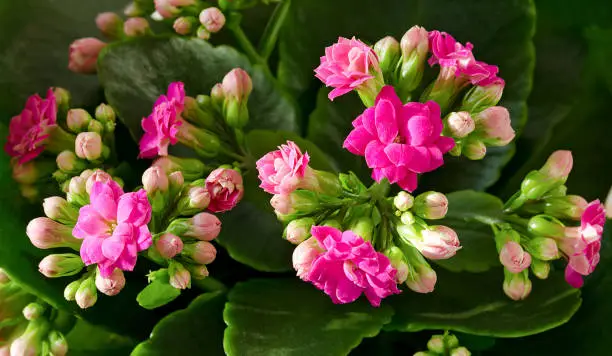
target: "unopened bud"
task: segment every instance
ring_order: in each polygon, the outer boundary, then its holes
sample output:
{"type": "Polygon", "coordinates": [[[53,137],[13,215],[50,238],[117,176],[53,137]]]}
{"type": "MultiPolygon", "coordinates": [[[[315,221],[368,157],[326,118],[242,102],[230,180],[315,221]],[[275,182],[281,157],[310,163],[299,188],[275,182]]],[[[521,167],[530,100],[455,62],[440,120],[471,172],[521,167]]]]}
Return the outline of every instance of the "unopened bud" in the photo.
{"type": "Polygon", "coordinates": [[[486,145],[482,141],[475,139],[470,139],[462,146],[462,152],[465,157],[471,160],[480,160],[484,158],[486,154],[487,150],[486,145]]]}
{"type": "Polygon", "coordinates": [[[29,322],[25,331],[10,344],[10,355],[14,356],[29,355],[37,355],[42,354],[43,337],[48,333],[48,321],[41,318],[40,319],[29,322]]]}
{"type": "Polygon", "coordinates": [[[180,17],[176,19],[173,25],[173,28],[176,33],[182,35],[188,35],[192,33],[194,26],[197,21],[195,17],[187,16],[189,17],[180,17]]]}
{"type": "Polygon", "coordinates": [[[414,26],[406,32],[402,38],[400,44],[402,56],[401,63],[399,69],[399,77],[398,88],[400,93],[400,97],[404,98],[417,88],[421,82],[425,65],[425,61],[429,47],[428,32],[423,28],[418,26],[414,26]]]}
{"type": "Polygon", "coordinates": [[[86,163],[78,158],[76,154],[71,151],[67,150],[60,153],[56,158],[56,162],[59,169],[63,172],[70,174],[77,174],[82,170],[86,168],[86,163]]]}
{"type": "Polygon", "coordinates": [[[210,96],[211,100],[211,102],[216,108],[220,110],[222,108],[223,102],[225,98],[225,94],[221,83],[217,83],[212,87],[210,96]]]}
{"type": "Polygon", "coordinates": [[[75,73],[88,74],[96,73],[97,69],[97,62],[98,56],[101,51],[107,44],[95,38],[83,38],[75,41],[70,45],[69,54],[69,63],[68,68],[75,73]]]}
{"type": "Polygon", "coordinates": [[[80,273],[85,266],[80,256],[69,253],[63,254],[54,254],[44,257],[39,264],[39,271],[48,278],[53,278],[71,276],[80,273]]]}
{"type": "Polygon", "coordinates": [[[92,306],[96,303],[97,299],[97,291],[94,277],[93,275],[82,281],[76,293],[75,298],[76,302],[81,309],[86,309],[92,306]]]}
{"type": "Polygon", "coordinates": [[[201,183],[198,181],[194,182],[187,192],[178,202],[176,210],[179,215],[191,215],[199,212],[205,210],[209,206],[211,199],[210,194],[204,186],[199,185],[204,183],[202,179],[201,183]]]}
{"type": "Polygon", "coordinates": [[[457,347],[450,352],[450,356],[471,356],[471,352],[465,347],[457,347]]]}
{"type": "Polygon", "coordinates": [[[528,223],[528,229],[532,234],[537,236],[556,237],[563,237],[565,234],[565,230],[563,225],[559,222],[555,221],[544,215],[538,215],[531,218],[528,223]]]}
{"type": "Polygon", "coordinates": [[[142,11],[136,2],[131,2],[125,7],[123,12],[125,16],[132,17],[138,16],[142,15],[142,11]]]}
{"type": "Polygon", "coordinates": [[[314,237],[310,237],[310,238],[304,241],[297,246],[294,250],[292,257],[292,261],[293,267],[296,271],[299,278],[303,280],[307,280],[311,268],[314,261],[323,251],[314,237]]]}
{"type": "Polygon", "coordinates": [[[413,207],[414,202],[414,198],[412,195],[405,191],[400,191],[394,198],[393,202],[396,209],[397,209],[402,212],[404,212],[408,210],[413,207]]]}
{"type": "Polygon", "coordinates": [[[391,36],[387,36],[378,41],[374,46],[374,51],[377,55],[379,60],[379,64],[384,75],[389,79],[393,75],[401,56],[400,44],[395,38],[391,36]]]}
{"type": "Polygon", "coordinates": [[[405,211],[407,212],[402,213],[400,217],[400,219],[403,225],[410,225],[414,224],[416,220],[414,216],[414,214],[409,211],[405,211]]]}
{"type": "Polygon", "coordinates": [[[423,264],[416,267],[411,268],[408,274],[408,278],[406,280],[406,285],[413,291],[420,293],[429,293],[434,291],[435,285],[437,281],[437,275],[435,271],[427,264],[423,264]]]}
{"type": "Polygon", "coordinates": [[[15,164],[12,168],[12,175],[13,179],[19,183],[24,185],[28,185],[37,183],[41,179],[43,179],[52,174],[56,167],[56,163],[52,161],[43,161],[41,162],[32,161],[22,164],[15,164]]]}
{"type": "Polygon", "coordinates": [[[528,271],[523,271],[519,273],[512,273],[506,270],[504,272],[505,276],[503,284],[503,289],[506,295],[512,299],[516,301],[520,300],[524,300],[530,293],[532,288],[532,284],[528,277],[528,271]]]}
{"type": "Polygon", "coordinates": [[[544,213],[561,219],[566,219],[579,220],[587,207],[588,203],[583,197],[575,195],[566,195],[568,196],[552,197],[548,197],[544,199],[545,204],[544,207],[544,213]]]}
{"type": "Polygon", "coordinates": [[[43,202],[43,208],[46,216],[56,221],[66,225],[74,225],[78,219],[79,211],[75,206],[71,204],[65,199],[61,197],[57,196],[52,196],[54,197],[45,198],[43,202]]]}
{"type": "Polygon", "coordinates": [[[78,251],[82,241],[73,237],[72,234],[72,227],[61,224],[45,217],[39,217],[30,221],[26,229],[26,233],[33,245],[41,249],[45,249],[61,247],[69,247],[78,251]]]}
{"type": "Polygon", "coordinates": [[[368,217],[361,217],[355,221],[349,226],[349,230],[353,232],[356,235],[360,237],[365,241],[372,241],[374,226],[372,219],[368,217]]]}
{"type": "Polygon", "coordinates": [[[509,271],[513,273],[518,273],[523,271],[529,267],[531,263],[531,256],[527,251],[526,253],[518,242],[510,241],[503,245],[500,251],[499,258],[502,265],[509,271]]]}
{"type": "Polygon", "coordinates": [[[86,131],[92,119],[91,115],[85,110],[81,109],[70,109],[67,114],[66,119],[66,123],[68,127],[72,132],[77,133],[81,132],[86,131]]]}
{"type": "Polygon", "coordinates": [[[220,31],[223,27],[226,21],[224,14],[216,7],[210,7],[205,9],[200,13],[199,18],[200,22],[208,32],[213,33],[220,31]]]}
{"type": "Polygon", "coordinates": [[[391,264],[393,268],[395,268],[397,272],[395,276],[395,280],[397,284],[401,284],[405,282],[408,277],[409,271],[409,267],[406,258],[400,248],[396,246],[392,246],[383,253],[388,257],[391,264]]]}
{"type": "Polygon", "coordinates": [[[102,34],[108,38],[113,39],[119,38],[121,36],[123,27],[123,20],[116,13],[110,12],[105,12],[97,15],[95,20],[97,28],[101,31],[102,34]]]}
{"type": "Polygon", "coordinates": [[[150,26],[148,22],[145,18],[139,17],[132,17],[127,20],[124,25],[124,31],[126,36],[130,37],[134,37],[146,35],[150,30],[150,26]]]}
{"type": "Polygon", "coordinates": [[[448,210],[448,200],[444,194],[438,192],[430,191],[421,194],[416,197],[414,203],[412,210],[416,215],[426,219],[440,219],[445,217],[448,210]]]}
{"type": "Polygon", "coordinates": [[[506,108],[499,106],[494,106],[486,109],[475,116],[474,119],[476,127],[482,134],[482,140],[486,145],[493,146],[505,146],[513,140],[515,136],[515,132],[512,127],[509,113],[506,108]]]}
{"type": "Polygon", "coordinates": [[[551,267],[549,262],[539,261],[541,260],[533,259],[531,265],[531,270],[536,277],[540,279],[547,279],[549,275],[551,267]]]}
{"type": "Polygon", "coordinates": [[[556,259],[560,257],[558,247],[556,241],[551,238],[547,238],[537,237],[529,240],[525,245],[526,250],[534,257],[540,260],[544,261],[548,261],[556,259]]]}
{"type": "Polygon", "coordinates": [[[235,68],[224,77],[222,84],[223,91],[225,94],[225,100],[222,107],[223,114],[226,121],[231,127],[239,129],[243,127],[248,123],[249,117],[248,109],[246,104],[249,96],[252,90],[252,82],[250,77],[247,72],[239,68],[235,68]]]}
{"type": "Polygon", "coordinates": [[[106,131],[110,132],[114,131],[114,128],[116,120],[116,114],[112,107],[109,105],[102,103],[96,108],[95,115],[96,120],[97,120],[104,125],[106,131]]]}
{"type": "Polygon", "coordinates": [[[80,286],[81,282],[80,280],[77,280],[70,283],[65,287],[64,292],[64,298],[69,301],[74,301],[76,296],[76,294],[80,286]]]}
{"type": "Polygon", "coordinates": [[[70,104],[71,99],[71,95],[69,91],[63,88],[59,87],[55,87],[53,90],[53,93],[56,99],[56,103],[59,109],[63,111],[68,111],[70,104]]]}
{"type": "Polygon", "coordinates": [[[105,128],[103,124],[97,120],[93,119],[92,119],[89,124],[86,131],[93,132],[91,133],[96,133],[102,135],[104,132],[105,128]]]}
{"type": "Polygon", "coordinates": [[[207,40],[210,39],[211,33],[203,26],[199,26],[196,32],[196,36],[201,39],[203,40],[207,40]]]}
{"type": "Polygon", "coordinates": [[[455,255],[458,250],[461,249],[460,242],[456,233],[454,230],[445,226],[440,225],[438,226],[431,226],[421,231],[421,240],[416,239],[411,240],[416,248],[427,258],[436,260],[441,259],[447,259],[455,255]]]}
{"type": "Polygon", "coordinates": [[[430,339],[427,344],[427,348],[431,351],[437,354],[444,354],[447,352],[447,348],[445,344],[444,337],[443,335],[433,335],[430,339]]]}
{"type": "Polygon", "coordinates": [[[151,166],[143,173],[142,180],[143,186],[148,194],[152,194],[156,192],[166,192],[169,187],[169,182],[168,177],[165,171],[159,166],[151,166]]]}
{"type": "Polygon", "coordinates": [[[500,251],[506,243],[511,242],[520,243],[521,239],[520,235],[514,230],[510,228],[505,228],[495,234],[494,238],[495,240],[497,250],[500,251]]]}
{"type": "Polygon", "coordinates": [[[199,280],[203,279],[209,276],[209,272],[206,266],[207,265],[190,265],[188,268],[189,271],[192,279],[199,280]]]}
{"type": "Polygon", "coordinates": [[[281,216],[295,213],[304,214],[312,213],[318,209],[320,205],[317,197],[315,193],[309,191],[297,190],[288,195],[277,194],[272,197],[270,202],[275,211],[276,214],[281,216]]]}
{"type": "Polygon", "coordinates": [[[26,319],[30,321],[39,318],[44,313],[45,309],[43,306],[37,303],[29,303],[23,310],[23,315],[26,319]]]}
{"type": "Polygon", "coordinates": [[[65,356],[68,351],[68,343],[63,334],[56,330],[51,330],[48,337],[51,355],[56,356],[65,356]]]}
{"type": "Polygon", "coordinates": [[[201,160],[190,158],[182,158],[171,156],[165,156],[157,159],[153,164],[153,166],[159,166],[167,173],[173,173],[179,171],[181,171],[185,181],[193,181],[204,177],[205,174],[208,170],[205,164],[200,161],[201,160]]]}
{"type": "Polygon", "coordinates": [[[204,241],[211,241],[219,235],[221,228],[221,222],[215,215],[208,213],[202,212],[189,219],[175,219],[168,228],[167,231],[179,236],[192,237],[204,241]]]}
{"type": "Polygon", "coordinates": [[[183,243],[180,237],[170,233],[164,233],[155,243],[156,250],[159,252],[160,256],[166,259],[171,259],[181,252],[183,249],[183,243]]]}
{"type": "Polygon", "coordinates": [[[123,271],[117,268],[116,267],[109,277],[104,277],[99,273],[96,274],[95,283],[96,286],[99,291],[106,295],[111,296],[117,295],[124,287],[126,282],[123,271]]]}
{"type": "Polygon", "coordinates": [[[474,121],[468,112],[464,111],[458,112],[453,112],[448,116],[446,124],[449,132],[453,137],[460,138],[466,137],[468,135],[473,132],[476,126],[474,121]]]}
{"type": "Polygon", "coordinates": [[[563,150],[559,150],[554,152],[553,152],[544,165],[539,171],[550,179],[552,180],[559,181],[565,183],[570,173],[573,166],[573,159],[571,151],[563,150]]]}
{"type": "Polygon", "coordinates": [[[315,225],[315,219],[308,217],[305,218],[297,219],[290,222],[285,229],[284,235],[287,240],[293,244],[297,245],[309,238],[311,236],[310,231],[312,226],[315,225]]]}
{"type": "Polygon", "coordinates": [[[170,260],[168,271],[169,275],[169,282],[174,288],[183,290],[181,289],[191,288],[191,276],[188,270],[180,263],[173,260],[170,260]]]}
{"type": "Polygon", "coordinates": [[[100,134],[96,132],[83,132],[78,134],[75,143],[75,150],[76,154],[79,158],[86,159],[90,161],[95,161],[101,158],[104,148],[100,134]]]}
{"type": "Polygon", "coordinates": [[[496,82],[486,86],[475,86],[470,89],[464,97],[463,101],[460,108],[463,111],[467,111],[473,114],[481,111],[489,107],[495,106],[500,101],[505,85],[502,79],[496,82]]]}
{"type": "Polygon", "coordinates": [[[215,247],[210,242],[204,241],[198,241],[198,242],[189,244],[185,244],[183,251],[180,253],[188,260],[197,264],[202,264],[204,265],[212,263],[215,260],[217,251],[215,247]]]}

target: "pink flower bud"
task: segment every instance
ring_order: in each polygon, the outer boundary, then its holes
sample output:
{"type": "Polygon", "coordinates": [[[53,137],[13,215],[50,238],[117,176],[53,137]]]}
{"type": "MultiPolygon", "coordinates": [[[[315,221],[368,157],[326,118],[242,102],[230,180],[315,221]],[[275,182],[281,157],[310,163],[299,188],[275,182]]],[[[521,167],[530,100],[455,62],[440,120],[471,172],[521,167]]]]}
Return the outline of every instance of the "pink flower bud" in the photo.
{"type": "Polygon", "coordinates": [[[482,141],[478,140],[474,140],[470,139],[462,148],[462,152],[464,156],[471,160],[479,160],[484,158],[486,154],[487,150],[486,145],[482,141]]]}
{"type": "Polygon", "coordinates": [[[46,249],[60,247],[70,247],[76,250],[80,250],[81,241],[72,236],[72,228],[54,221],[45,217],[39,217],[30,221],[26,229],[26,233],[33,245],[41,249],[46,249]]]}
{"type": "Polygon", "coordinates": [[[64,172],[77,173],[81,169],[85,167],[84,163],[78,159],[74,152],[67,150],[60,153],[56,158],[56,162],[59,169],[64,172]]]}
{"type": "Polygon", "coordinates": [[[71,178],[68,189],[69,193],[78,195],[82,194],[86,194],[86,180],[78,176],[76,177],[71,178]]]}
{"type": "Polygon", "coordinates": [[[453,229],[441,225],[439,226],[432,226],[426,229],[421,232],[422,237],[422,241],[415,241],[415,247],[427,258],[435,260],[442,259],[447,259],[455,255],[457,251],[461,248],[459,239],[456,233],[453,229]]]}
{"type": "Polygon", "coordinates": [[[224,15],[218,8],[214,7],[210,7],[205,9],[200,13],[199,18],[200,22],[208,32],[212,33],[216,33],[222,29],[224,25],[226,20],[224,15]]]}
{"type": "Polygon", "coordinates": [[[67,114],[66,120],[68,128],[73,132],[78,133],[83,131],[87,129],[92,119],[91,115],[86,111],[82,109],[70,109],[67,114]]]}
{"type": "Polygon", "coordinates": [[[319,246],[315,237],[311,237],[298,245],[295,249],[293,253],[292,258],[293,267],[296,271],[299,278],[305,281],[309,280],[308,279],[308,275],[312,266],[312,265],[319,255],[321,255],[323,251],[319,246]]]}
{"type": "Polygon", "coordinates": [[[42,259],[39,265],[39,270],[45,277],[52,278],[71,276],[81,272],[85,265],[79,256],[74,254],[67,253],[65,254],[55,254],[49,255],[42,259]]]}
{"type": "Polygon", "coordinates": [[[169,182],[169,186],[176,187],[181,187],[183,186],[185,181],[183,173],[179,171],[178,171],[170,174],[169,174],[168,178],[169,182]]]}
{"type": "Polygon", "coordinates": [[[473,132],[475,128],[475,123],[469,113],[465,111],[458,112],[452,112],[447,119],[447,126],[452,136],[459,138],[463,138],[473,132]]]}
{"type": "Polygon", "coordinates": [[[231,71],[224,76],[222,83],[222,87],[226,97],[232,97],[236,100],[243,101],[247,99],[250,94],[252,90],[252,81],[248,73],[244,70],[240,68],[236,68],[231,71]]]}
{"type": "Polygon", "coordinates": [[[179,289],[185,289],[191,287],[191,276],[188,270],[181,264],[172,260],[171,259],[168,272],[170,277],[169,282],[174,288],[179,289]]]}
{"type": "Polygon", "coordinates": [[[315,220],[307,217],[308,218],[297,219],[290,222],[287,226],[285,230],[286,239],[293,244],[297,245],[304,241],[311,236],[310,231],[312,226],[315,225],[315,220]]]}
{"type": "Polygon", "coordinates": [[[242,198],[244,193],[243,179],[240,173],[233,169],[223,168],[219,168],[210,173],[210,174],[206,179],[206,188],[211,196],[211,200],[208,209],[213,212],[221,212],[228,211],[234,208],[242,198]]]}
{"type": "Polygon", "coordinates": [[[90,161],[94,161],[99,159],[102,155],[103,149],[102,139],[99,133],[93,132],[83,132],[78,134],[75,142],[75,150],[76,154],[79,158],[86,159],[90,161]]]}
{"type": "Polygon", "coordinates": [[[422,264],[417,267],[414,273],[409,273],[406,281],[406,285],[413,291],[420,293],[429,293],[434,291],[435,285],[437,281],[437,275],[435,271],[428,265],[422,264]]]}
{"type": "Polygon", "coordinates": [[[215,260],[217,251],[213,244],[209,242],[205,241],[200,241],[193,244],[187,244],[183,250],[182,255],[195,263],[204,265],[212,263],[215,260]]]}
{"type": "Polygon", "coordinates": [[[180,237],[170,233],[165,233],[155,242],[155,246],[157,250],[162,257],[166,259],[171,259],[181,252],[183,249],[183,243],[180,237]]]}
{"type": "Polygon", "coordinates": [[[94,277],[90,276],[81,283],[76,293],[75,298],[77,305],[82,309],[86,309],[93,306],[97,301],[97,291],[94,277]]]}
{"type": "Polygon", "coordinates": [[[44,313],[44,307],[37,303],[30,303],[24,308],[22,312],[24,317],[29,321],[37,319],[44,313]]]}
{"type": "Polygon", "coordinates": [[[392,246],[391,248],[387,249],[384,253],[388,258],[393,268],[395,268],[397,272],[395,276],[395,280],[397,284],[402,284],[407,280],[410,270],[405,256],[401,249],[396,246],[392,246]]]}
{"type": "Polygon", "coordinates": [[[168,177],[163,169],[158,166],[151,166],[143,173],[142,180],[143,186],[147,193],[152,194],[159,191],[162,192],[168,191],[169,183],[168,177]]]}
{"type": "Polygon", "coordinates": [[[565,195],[567,196],[549,197],[544,199],[544,214],[550,215],[562,219],[566,219],[579,220],[587,207],[588,203],[583,197],[575,195],[565,195]]]}
{"type": "Polygon", "coordinates": [[[46,216],[54,220],[64,224],[75,224],[78,218],[78,209],[69,203],[64,198],[57,196],[52,196],[54,197],[45,198],[43,202],[43,208],[46,216]]]}
{"type": "Polygon", "coordinates": [[[294,210],[292,206],[292,203],[290,195],[275,194],[271,199],[270,203],[274,209],[277,215],[286,215],[292,213],[294,210]]]}
{"type": "Polygon", "coordinates": [[[512,299],[516,301],[520,300],[524,300],[530,293],[532,288],[532,284],[528,277],[528,272],[524,271],[520,273],[512,273],[505,270],[505,278],[503,284],[503,289],[506,295],[512,299]]]}
{"type": "Polygon", "coordinates": [[[110,12],[105,12],[98,14],[95,20],[97,28],[101,31],[102,34],[109,38],[115,38],[119,36],[119,32],[123,22],[121,18],[116,13],[110,12]]]}
{"type": "Polygon", "coordinates": [[[150,26],[148,22],[145,18],[139,17],[132,17],[125,22],[124,26],[124,30],[125,34],[129,37],[133,37],[145,35],[149,30],[150,26]]]}
{"type": "Polygon", "coordinates": [[[98,169],[98,170],[93,171],[90,176],[86,178],[86,182],[85,186],[87,194],[90,194],[94,183],[97,182],[101,182],[105,183],[110,181],[113,180],[112,176],[106,172],[98,169]]]}
{"type": "Polygon", "coordinates": [[[546,162],[544,166],[540,170],[540,172],[548,177],[553,180],[559,180],[565,182],[572,169],[573,165],[573,159],[571,151],[565,150],[559,150],[554,152],[553,152],[546,162]]]}
{"type": "Polygon", "coordinates": [[[190,219],[192,224],[189,231],[188,231],[183,235],[187,237],[192,237],[200,240],[207,241],[211,241],[215,239],[219,234],[221,229],[221,222],[216,216],[209,213],[199,213],[190,219]]]}
{"type": "Polygon", "coordinates": [[[100,273],[96,273],[95,284],[99,291],[106,295],[111,296],[117,295],[124,287],[126,282],[123,271],[117,268],[115,268],[111,275],[107,277],[103,277],[100,273]]]}
{"type": "Polygon", "coordinates": [[[212,102],[220,108],[223,102],[225,97],[225,93],[223,89],[223,87],[221,83],[217,83],[212,87],[211,91],[211,95],[210,95],[212,102]]]}
{"type": "Polygon", "coordinates": [[[95,38],[83,38],[77,40],[70,45],[69,54],[69,63],[68,68],[72,71],[77,73],[88,74],[96,73],[97,58],[100,52],[107,44],[95,38]]]}
{"type": "Polygon", "coordinates": [[[404,35],[401,40],[400,45],[404,58],[407,59],[415,50],[419,58],[424,58],[427,53],[429,49],[429,44],[428,31],[422,27],[418,26],[412,26],[404,35]]]}
{"type": "Polygon", "coordinates": [[[155,8],[156,12],[163,18],[167,18],[165,19],[171,18],[177,14],[179,10],[174,6],[172,5],[170,0],[154,0],[155,8]]]}
{"type": "Polygon", "coordinates": [[[210,195],[207,189],[202,187],[191,187],[188,193],[189,197],[189,204],[191,208],[202,210],[206,209],[209,205],[211,200],[210,195]]]}
{"type": "Polygon", "coordinates": [[[51,354],[54,356],[65,356],[68,351],[68,344],[63,334],[56,330],[52,330],[49,334],[48,338],[51,354]]]}
{"type": "Polygon", "coordinates": [[[509,113],[506,108],[499,106],[494,106],[488,108],[476,115],[475,119],[475,123],[479,130],[483,130],[483,142],[491,146],[504,146],[511,142],[515,138],[515,133],[512,127],[509,113]]]}
{"type": "Polygon", "coordinates": [[[192,20],[188,17],[180,17],[175,20],[175,21],[173,25],[173,28],[176,33],[182,35],[188,35],[192,32],[193,28],[193,20],[192,20]]]}
{"type": "Polygon", "coordinates": [[[414,206],[414,198],[412,195],[405,191],[400,191],[394,198],[394,200],[393,200],[395,208],[402,212],[405,212],[414,206]]]}
{"type": "Polygon", "coordinates": [[[506,269],[512,273],[517,273],[521,272],[530,266],[531,262],[531,255],[527,252],[524,251],[520,244],[514,241],[506,242],[500,251],[499,259],[502,264],[506,269]]]}
{"type": "Polygon", "coordinates": [[[448,210],[448,200],[444,194],[438,192],[430,191],[421,194],[417,196],[414,202],[413,211],[416,215],[426,219],[440,219],[445,217],[448,210]]]}

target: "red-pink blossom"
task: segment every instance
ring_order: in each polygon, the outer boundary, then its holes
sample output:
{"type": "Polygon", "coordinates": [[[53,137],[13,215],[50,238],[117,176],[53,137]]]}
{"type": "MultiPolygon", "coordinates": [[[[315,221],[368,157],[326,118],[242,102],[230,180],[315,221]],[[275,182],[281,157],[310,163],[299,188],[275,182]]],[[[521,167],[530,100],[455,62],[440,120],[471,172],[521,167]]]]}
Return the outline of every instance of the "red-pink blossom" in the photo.
{"type": "Polygon", "coordinates": [[[234,208],[242,198],[244,193],[243,179],[240,173],[234,169],[224,168],[219,168],[210,173],[206,180],[206,188],[210,195],[210,202],[207,209],[213,212],[221,212],[228,211],[234,208]]]}

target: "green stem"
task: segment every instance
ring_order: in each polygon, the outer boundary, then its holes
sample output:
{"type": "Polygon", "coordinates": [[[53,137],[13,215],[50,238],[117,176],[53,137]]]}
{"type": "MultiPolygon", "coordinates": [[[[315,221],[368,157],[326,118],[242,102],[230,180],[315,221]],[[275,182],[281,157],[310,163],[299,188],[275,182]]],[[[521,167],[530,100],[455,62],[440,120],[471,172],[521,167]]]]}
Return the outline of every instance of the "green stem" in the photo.
{"type": "Polygon", "coordinates": [[[259,44],[259,53],[262,58],[267,61],[274,49],[281,29],[284,23],[290,8],[291,0],[284,0],[278,4],[267,24],[259,44]]]}
{"type": "Polygon", "coordinates": [[[232,20],[228,21],[227,28],[231,31],[246,55],[253,64],[260,64],[269,71],[266,60],[260,56],[255,48],[242,29],[240,25],[240,14],[236,13],[233,13],[229,16],[233,16],[232,20]]]}
{"type": "Polygon", "coordinates": [[[196,286],[202,290],[208,292],[214,292],[218,291],[225,292],[229,289],[222,282],[212,277],[208,276],[208,277],[199,280],[193,279],[192,284],[196,286]]]}

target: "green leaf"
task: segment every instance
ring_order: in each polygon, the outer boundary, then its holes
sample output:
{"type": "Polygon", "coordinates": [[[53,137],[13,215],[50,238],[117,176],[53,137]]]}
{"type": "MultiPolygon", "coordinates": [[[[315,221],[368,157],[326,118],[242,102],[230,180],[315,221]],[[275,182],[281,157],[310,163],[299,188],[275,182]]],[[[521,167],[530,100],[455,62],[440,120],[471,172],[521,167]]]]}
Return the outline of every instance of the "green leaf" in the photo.
{"type": "Polygon", "coordinates": [[[223,333],[225,326],[222,316],[225,298],[221,292],[203,294],[193,300],[187,309],[177,311],[168,315],[155,326],[148,340],[139,344],[132,352],[131,356],[147,355],[145,356],[164,355],[223,355],[223,333]]]}
{"type": "MultiPolygon", "coordinates": [[[[335,42],[339,36],[356,36],[370,44],[387,35],[392,35],[399,39],[412,25],[421,25],[430,30],[437,29],[449,32],[460,41],[474,43],[476,58],[500,66],[500,74],[506,81],[506,87],[501,104],[509,109],[514,127],[521,127],[526,119],[526,100],[531,88],[531,78],[534,65],[533,46],[531,40],[534,31],[535,15],[533,4],[531,0],[509,0],[485,2],[474,0],[460,2],[448,0],[389,0],[384,3],[364,0],[295,0],[292,4],[287,21],[281,36],[279,78],[284,85],[300,94],[321,84],[316,83],[312,71],[318,64],[325,47],[335,42]],[[316,30],[302,31],[313,23],[317,23],[316,30]]],[[[350,123],[364,108],[354,97],[337,99],[332,103],[323,99],[329,89],[322,89],[317,102],[317,107],[310,117],[308,138],[321,147],[330,147],[329,153],[341,164],[341,170],[354,169],[359,172],[360,178],[365,178],[365,173],[353,167],[364,167],[352,157],[341,151],[341,143],[351,129],[350,123]]],[[[448,159],[442,168],[424,175],[419,187],[445,192],[461,189],[471,189],[482,190],[493,184],[499,177],[499,171],[512,155],[512,146],[492,149],[483,161],[469,161],[465,159],[448,159]]]]}
{"type": "Polygon", "coordinates": [[[502,215],[503,203],[495,196],[485,193],[466,190],[451,193],[447,195],[449,202],[449,209],[445,218],[435,224],[450,226],[457,232],[462,247],[453,258],[445,260],[437,260],[435,263],[453,272],[465,271],[470,272],[483,272],[493,267],[501,266],[495,245],[493,232],[487,222],[502,215]]]}
{"type": "Polygon", "coordinates": [[[259,270],[273,272],[279,272],[291,270],[291,255],[295,247],[282,238],[283,226],[277,219],[269,202],[272,196],[258,187],[260,183],[255,168],[255,161],[270,151],[276,150],[278,146],[291,139],[304,151],[308,152],[311,158],[310,165],[316,169],[333,171],[333,167],[327,157],[317,146],[293,133],[258,130],[247,133],[246,142],[250,157],[250,169],[244,173],[245,196],[237,207],[230,211],[221,215],[223,229],[217,241],[227,249],[232,258],[259,270]]]}
{"type": "Polygon", "coordinates": [[[117,111],[119,116],[130,130],[134,138],[139,138],[142,132],[140,125],[142,118],[148,116],[157,97],[165,93],[170,82],[177,81],[184,81],[187,94],[193,96],[200,94],[209,94],[213,85],[221,81],[226,73],[237,67],[243,68],[252,76],[253,90],[248,103],[250,119],[247,129],[257,128],[296,131],[298,127],[297,115],[291,98],[280,90],[274,79],[259,67],[252,66],[245,57],[233,48],[225,46],[214,47],[202,40],[197,39],[149,37],[131,40],[110,45],[102,53],[98,63],[98,72],[108,101],[117,111]]]}
{"type": "Polygon", "coordinates": [[[384,324],[388,323],[393,313],[392,309],[384,305],[378,308],[372,307],[363,300],[344,305],[334,305],[329,298],[313,286],[295,279],[254,280],[236,285],[230,293],[223,316],[228,327],[225,332],[224,347],[227,354],[244,356],[265,355],[345,355],[360,343],[363,338],[376,336],[384,324]]]}
{"type": "Polygon", "coordinates": [[[92,355],[97,356],[108,355],[127,354],[132,350],[134,343],[132,340],[123,336],[109,332],[103,329],[88,323],[83,320],[77,320],[76,324],[70,332],[65,336],[69,346],[69,350],[70,355],[92,355]]]}
{"type": "Polygon", "coordinates": [[[484,273],[454,273],[442,270],[438,271],[438,278],[435,291],[430,294],[420,294],[405,290],[402,295],[390,297],[386,302],[395,309],[396,315],[386,329],[397,331],[414,332],[424,330],[448,329],[477,335],[499,337],[521,337],[542,332],[566,323],[581,305],[580,291],[571,287],[565,282],[563,273],[553,273],[546,281],[534,280],[532,292],[526,300],[518,302],[509,299],[502,290],[503,272],[500,268],[484,273]]]}
{"type": "Polygon", "coordinates": [[[137,299],[138,304],[146,309],[154,309],[164,305],[174,300],[181,294],[181,290],[175,288],[169,284],[168,278],[160,278],[153,281],[138,294],[137,299]]]}

